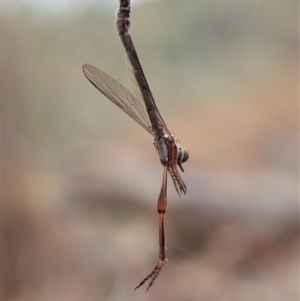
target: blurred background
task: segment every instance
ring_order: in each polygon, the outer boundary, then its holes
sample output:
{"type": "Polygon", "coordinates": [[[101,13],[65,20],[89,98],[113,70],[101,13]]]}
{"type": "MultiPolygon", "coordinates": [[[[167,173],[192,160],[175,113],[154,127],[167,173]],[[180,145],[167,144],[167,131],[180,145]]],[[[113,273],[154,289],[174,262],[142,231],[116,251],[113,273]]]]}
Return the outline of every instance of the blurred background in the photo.
{"type": "Polygon", "coordinates": [[[150,135],[92,86],[82,74],[82,64],[91,63],[129,87],[123,49],[117,35],[114,22],[118,1],[82,0],[47,1],[29,0],[1,0],[1,7],[1,232],[0,273],[2,300],[76,300],[175,300],[189,301],[298,300],[299,270],[298,151],[298,109],[297,104],[298,76],[297,21],[298,1],[263,0],[190,0],[132,1],[131,34],[157,104],[168,126],[191,153],[182,176],[187,186],[187,195],[180,198],[169,180],[165,231],[168,261],[162,274],[147,294],[144,286],[134,293],[133,288],[154,268],[158,254],[158,237],[156,204],[161,184],[162,170],[150,135]]]}

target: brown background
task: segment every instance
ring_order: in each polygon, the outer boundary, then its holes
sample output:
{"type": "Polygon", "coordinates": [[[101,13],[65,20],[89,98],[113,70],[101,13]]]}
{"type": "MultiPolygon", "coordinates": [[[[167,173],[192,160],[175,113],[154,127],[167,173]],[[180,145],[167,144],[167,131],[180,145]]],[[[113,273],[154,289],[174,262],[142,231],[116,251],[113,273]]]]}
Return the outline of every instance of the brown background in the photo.
{"type": "Polygon", "coordinates": [[[114,16],[119,1],[71,1],[66,7],[61,1],[55,6],[44,6],[42,1],[2,1],[1,18],[1,237],[1,300],[124,300],[180,300],[187,301],[238,300],[297,300],[299,279],[298,169],[297,44],[297,1],[264,0],[141,1],[132,3],[131,33],[151,88],[166,123],[191,153],[183,175],[188,191],[186,197],[178,198],[169,180],[168,203],[166,219],[166,238],[168,262],[162,274],[147,295],[144,287],[133,293],[133,289],[156,264],[158,249],[156,205],[162,173],[151,136],[97,91],[85,78],[81,69],[84,63],[92,63],[129,87],[123,50],[115,31],[114,16]]]}

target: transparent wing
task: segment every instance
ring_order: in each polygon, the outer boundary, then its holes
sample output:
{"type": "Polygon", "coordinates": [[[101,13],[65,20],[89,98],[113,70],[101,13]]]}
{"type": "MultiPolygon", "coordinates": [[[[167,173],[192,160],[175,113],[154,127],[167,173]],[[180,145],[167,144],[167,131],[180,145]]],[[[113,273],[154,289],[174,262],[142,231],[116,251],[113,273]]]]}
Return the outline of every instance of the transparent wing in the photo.
{"type": "Polygon", "coordinates": [[[93,66],[86,63],[83,67],[83,71],[88,80],[102,93],[132,118],[144,128],[151,134],[154,135],[152,128],[146,109],[143,99],[134,97],[126,88],[104,72],[93,66]]]}
{"type": "MultiPolygon", "coordinates": [[[[143,97],[140,91],[139,85],[138,84],[133,73],[133,69],[129,61],[127,55],[126,57],[126,63],[128,72],[128,76],[130,84],[135,95],[137,100],[141,103],[145,104],[144,103],[143,97]]],[[[160,120],[160,125],[161,123],[164,127],[164,132],[170,135],[172,135],[171,134],[157,108],[156,105],[155,106],[155,107],[157,111],[159,120],[160,120]]],[[[155,102],[153,103],[155,104],[155,102]]]]}

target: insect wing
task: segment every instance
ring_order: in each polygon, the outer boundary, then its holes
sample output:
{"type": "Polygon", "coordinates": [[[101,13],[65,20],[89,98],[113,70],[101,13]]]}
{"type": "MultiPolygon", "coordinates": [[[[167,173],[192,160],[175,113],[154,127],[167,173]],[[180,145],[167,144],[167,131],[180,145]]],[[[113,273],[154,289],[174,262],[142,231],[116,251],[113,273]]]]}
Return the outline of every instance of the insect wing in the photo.
{"type": "Polygon", "coordinates": [[[153,135],[152,128],[148,117],[144,103],[139,100],[135,97],[126,88],[111,77],[99,69],[86,63],[83,67],[83,71],[88,80],[103,94],[126,113],[133,119],[149,132],[149,133],[153,135]]]}

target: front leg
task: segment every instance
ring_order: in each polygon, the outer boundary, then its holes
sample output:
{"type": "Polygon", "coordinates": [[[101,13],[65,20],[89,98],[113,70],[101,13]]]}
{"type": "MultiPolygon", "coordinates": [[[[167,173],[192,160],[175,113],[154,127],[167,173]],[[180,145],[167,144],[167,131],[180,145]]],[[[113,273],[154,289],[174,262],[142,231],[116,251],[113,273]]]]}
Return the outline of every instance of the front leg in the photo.
{"type": "Polygon", "coordinates": [[[186,192],[186,186],[184,182],[180,176],[177,169],[178,163],[178,148],[174,142],[173,140],[172,140],[168,142],[168,161],[167,165],[168,171],[173,181],[176,190],[179,196],[183,193],[185,194],[186,192]]]}

